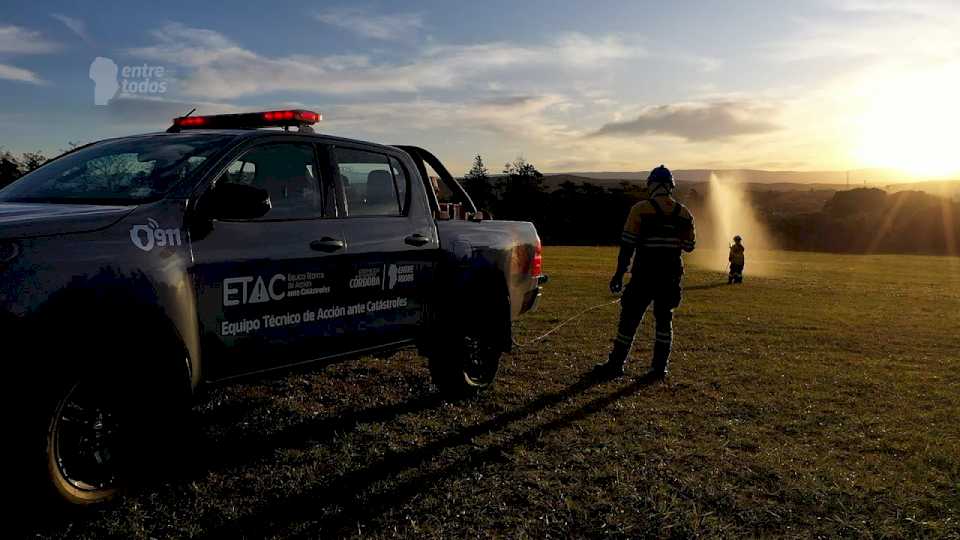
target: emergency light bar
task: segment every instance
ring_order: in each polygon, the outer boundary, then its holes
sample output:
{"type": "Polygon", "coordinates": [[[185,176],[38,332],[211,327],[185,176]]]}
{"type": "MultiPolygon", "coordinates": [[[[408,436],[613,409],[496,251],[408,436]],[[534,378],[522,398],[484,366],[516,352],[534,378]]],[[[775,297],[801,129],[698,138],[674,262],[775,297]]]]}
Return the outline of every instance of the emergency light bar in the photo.
{"type": "Polygon", "coordinates": [[[250,129],[270,127],[297,127],[305,128],[320,121],[322,117],[319,113],[305,110],[281,110],[263,112],[198,116],[186,116],[174,118],[173,125],[166,131],[171,132],[177,132],[187,129],[250,129]]]}

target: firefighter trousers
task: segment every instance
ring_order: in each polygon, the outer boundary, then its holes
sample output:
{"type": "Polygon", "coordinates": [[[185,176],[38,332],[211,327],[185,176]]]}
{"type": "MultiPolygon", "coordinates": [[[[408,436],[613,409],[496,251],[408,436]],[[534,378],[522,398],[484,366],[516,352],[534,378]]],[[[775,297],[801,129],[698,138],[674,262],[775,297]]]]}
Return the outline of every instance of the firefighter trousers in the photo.
{"type": "Polygon", "coordinates": [[[743,278],[743,274],[744,264],[740,263],[730,262],[730,269],[728,279],[728,283],[738,282],[742,282],[743,278]]]}
{"type": "Polygon", "coordinates": [[[641,275],[633,277],[625,289],[621,301],[621,312],[616,335],[609,359],[610,364],[624,365],[632,348],[636,333],[643,320],[646,311],[652,302],[655,321],[655,341],[651,368],[656,372],[666,374],[669,368],[669,358],[672,346],[673,333],[672,328],[673,310],[679,306],[682,295],[679,277],[671,277],[664,279],[653,279],[641,275]]]}

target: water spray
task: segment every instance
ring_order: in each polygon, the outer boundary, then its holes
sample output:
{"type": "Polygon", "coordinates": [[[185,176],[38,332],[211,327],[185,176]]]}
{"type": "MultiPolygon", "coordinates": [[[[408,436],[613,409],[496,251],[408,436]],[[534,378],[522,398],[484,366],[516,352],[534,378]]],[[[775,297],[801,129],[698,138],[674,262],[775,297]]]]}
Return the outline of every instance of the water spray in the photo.
{"type": "Polygon", "coordinates": [[[711,173],[707,198],[706,215],[695,215],[697,225],[698,245],[707,249],[695,251],[690,258],[692,263],[711,269],[719,269],[726,273],[728,264],[728,250],[735,235],[743,236],[743,243],[747,250],[747,272],[754,274],[769,275],[772,271],[771,267],[764,263],[764,257],[756,257],[757,251],[777,249],[766,226],[762,224],[751,204],[745,186],[731,175],[711,173]]]}

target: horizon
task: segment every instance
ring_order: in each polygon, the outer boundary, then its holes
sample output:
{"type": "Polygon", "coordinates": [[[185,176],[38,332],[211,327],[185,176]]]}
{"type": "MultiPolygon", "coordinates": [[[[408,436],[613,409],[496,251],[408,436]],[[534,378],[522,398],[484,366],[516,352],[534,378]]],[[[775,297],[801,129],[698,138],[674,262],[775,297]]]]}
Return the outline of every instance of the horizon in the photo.
{"type": "Polygon", "coordinates": [[[220,5],[171,1],[161,5],[102,4],[89,14],[64,1],[16,7],[4,0],[7,16],[0,24],[0,147],[18,153],[40,150],[50,156],[71,143],[166,129],[171,119],[197,107],[197,115],[294,107],[315,110],[325,115],[318,131],[346,137],[429,147],[461,175],[475,155],[483,155],[492,171],[520,155],[550,174],[581,171],[638,172],[663,162],[678,170],[751,170],[806,173],[882,170],[909,182],[960,178],[960,158],[951,147],[951,128],[960,121],[960,63],[954,59],[960,50],[960,7],[944,0],[901,5],[877,0],[813,1],[780,6],[750,0],[733,9],[713,2],[681,2],[664,5],[616,1],[588,7],[572,1],[515,4],[501,0],[482,6],[449,6],[430,0],[397,7],[383,2],[282,2],[271,8],[271,25],[282,37],[265,30],[261,14],[220,5]],[[119,89],[112,94],[94,82],[112,75],[119,89]]]}
{"type": "MultiPolygon", "coordinates": [[[[897,185],[949,183],[960,183],[960,177],[954,176],[938,178],[925,178],[915,179],[909,178],[897,179],[902,173],[892,169],[873,169],[869,168],[846,170],[776,170],[754,169],[721,169],[695,168],[693,169],[671,169],[675,175],[695,173],[716,173],[720,174],[731,173],[747,173],[755,175],[843,175],[850,174],[849,187],[854,188],[866,186],[871,187],[897,185]],[[864,178],[865,174],[878,175],[880,179],[872,180],[868,177],[864,178]]],[[[646,175],[650,170],[612,171],[541,171],[544,176],[558,176],[562,175],[577,176],[595,180],[600,179],[588,175],[602,175],[609,176],[608,180],[619,180],[614,175],[646,175]]],[[[803,180],[771,180],[767,182],[749,179],[742,182],[751,183],[829,185],[842,185],[847,183],[844,177],[844,181],[823,179],[803,180]]],[[[490,176],[500,176],[504,173],[490,171],[490,176]]],[[[688,181],[682,178],[677,179],[681,182],[688,181]]],[[[637,181],[626,178],[624,180],[637,181]]]]}

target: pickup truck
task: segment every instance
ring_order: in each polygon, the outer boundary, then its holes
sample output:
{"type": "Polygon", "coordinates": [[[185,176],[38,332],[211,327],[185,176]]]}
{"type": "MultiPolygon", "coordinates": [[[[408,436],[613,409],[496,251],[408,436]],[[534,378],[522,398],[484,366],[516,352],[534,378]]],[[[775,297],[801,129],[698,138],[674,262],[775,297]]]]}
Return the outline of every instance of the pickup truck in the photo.
{"type": "Polygon", "coordinates": [[[8,394],[16,400],[18,439],[29,481],[69,507],[97,504],[113,497],[124,484],[141,452],[177,428],[201,386],[293,366],[311,365],[414,346],[426,357],[433,383],[447,397],[469,396],[493,383],[501,354],[511,349],[511,320],[536,306],[543,283],[540,239],[532,223],[490,220],[434,156],[418,147],[381,145],[313,133],[318,113],[299,110],[176,118],[167,132],[104,140],[69,151],[0,191],[0,321],[11,375],[8,394]],[[440,187],[453,199],[440,202],[436,194],[440,187]]]}

